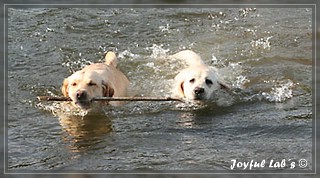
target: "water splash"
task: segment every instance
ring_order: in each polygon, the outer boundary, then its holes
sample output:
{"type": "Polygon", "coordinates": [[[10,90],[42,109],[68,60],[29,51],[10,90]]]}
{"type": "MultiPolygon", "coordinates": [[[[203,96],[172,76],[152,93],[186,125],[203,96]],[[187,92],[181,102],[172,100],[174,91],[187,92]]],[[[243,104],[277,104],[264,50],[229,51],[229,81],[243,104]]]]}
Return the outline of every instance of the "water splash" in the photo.
{"type": "Polygon", "coordinates": [[[239,16],[242,17],[246,17],[251,13],[256,11],[258,9],[254,8],[241,8],[239,11],[239,16]]]}
{"type": "MultiPolygon", "coordinates": [[[[97,109],[91,112],[90,112],[86,110],[82,110],[79,108],[74,107],[71,103],[72,102],[41,102],[37,103],[35,105],[36,108],[52,113],[55,116],[66,115],[83,117],[88,115],[89,114],[95,114],[99,113],[103,114],[105,110],[101,109],[97,109]]],[[[108,115],[107,113],[106,115],[108,115]]]]}
{"type": "Polygon", "coordinates": [[[285,83],[281,83],[271,88],[273,89],[269,92],[271,93],[264,92],[263,91],[261,95],[265,98],[265,99],[271,102],[283,102],[293,97],[293,93],[292,88],[295,84],[290,80],[288,79],[289,80],[285,83]]]}
{"type": "Polygon", "coordinates": [[[220,72],[224,79],[229,82],[232,88],[244,89],[244,84],[245,84],[251,81],[243,74],[244,70],[241,62],[233,63],[231,62],[226,65],[225,63],[224,66],[224,67],[219,69],[220,72]]]}
{"type": "MultiPolygon", "coordinates": [[[[74,61],[70,59],[69,59],[65,62],[62,63],[62,66],[65,67],[67,67],[73,74],[76,71],[81,69],[88,65],[92,64],[92,62],[86,59],[82,58],[79,58],[81,59],[74,61]]],[[[83,56],[81,55],[83,54],[79,53],[79,57],[83,56]]]]}
{"type": "Polygon", "coordinates": [[[248,80],[247,77],[243,75],[238,75],[240,76],[237,76],[235,81],[232,83],[232,87],[235,88],[244,89],[244,84],[250,82],[249,78],[248,80]]]}
{"type": "Polygon", "coordinates": [[[137,54],[133,54],[130,50],[124,50],[124,51],[119,53],[118,56],[119,59],[126,58],[130,58],[128,59],[132,60],[136,59],[140,57],[141,56],[137,54]]]}
{"type": "Polygon", "coordinates": [[[153,58],[160,58],[164,56],[166,56],[166,54],[171,50],[169,49],[165,49],[163,48],[163,44],[157,45],[158,44],[153,44],[152,47],[147,47],[146,50],[152,50],[152,53],[150,57],[153,58]]]}
{"type": "Polygon", "coordinates": [[[247,101],[254,101],[256,100],[261,101],[265,100],[269,102],[273,102],[280,103],[286,101],[294,96],[293,93],[293,87],[296,85],[298,85],[298,83],[294,84],[291,80],[287,79],[288,80],[278,81],[274,80],[268,81],[264,81],[264,82],[275,86],[271,87],[271,90],[267,92],[259,92],[255,94],[249,94],[249,95],[242,98],[242,100],[247,101]]]}
{"type": "Polygon", "coordinates": [[[159,30],[163,33],[170,33],[171,32],[170,29],[170,25],[168,24],[165,25],[167,26],[159,26],[159,30]]]}
{"type": "Polygon", "coordinates": [[[251,41],[250,43],[253,48],[259,49],[263,48],[261,49],[270,49],[271,47],[271,43],[272,42],[268,41],[274,37],[272,36],[268,37],[264,37],[256,40],[251,41]]]}

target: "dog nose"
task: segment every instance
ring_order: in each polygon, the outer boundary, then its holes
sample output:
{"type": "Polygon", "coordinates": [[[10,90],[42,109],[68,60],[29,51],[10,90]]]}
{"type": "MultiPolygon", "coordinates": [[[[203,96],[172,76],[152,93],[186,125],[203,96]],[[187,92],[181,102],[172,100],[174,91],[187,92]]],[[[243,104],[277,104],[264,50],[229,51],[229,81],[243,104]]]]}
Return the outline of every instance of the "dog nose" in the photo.
{"type": "Polygon", "coordinates": [[[87,95],[87,92],[85,91],[77,91],[76,95],[77,99],[81,100],[82,99],[86,99],[87,95]]]}
{"type": "Polygon", "coordinates": [[[205,89],[204,91],[204,88],[196,87],[194,90],[195,94],[198,95],[204,93],[205,89]]]}

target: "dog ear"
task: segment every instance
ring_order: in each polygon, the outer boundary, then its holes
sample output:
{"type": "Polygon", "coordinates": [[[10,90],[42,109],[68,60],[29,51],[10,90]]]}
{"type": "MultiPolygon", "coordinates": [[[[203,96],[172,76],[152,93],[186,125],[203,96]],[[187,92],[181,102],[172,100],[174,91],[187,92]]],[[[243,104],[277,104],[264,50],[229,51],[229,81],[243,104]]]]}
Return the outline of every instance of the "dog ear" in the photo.
{"type": "Polygon", "coordinates": [[[220,89],[223,89],[227,91],[230,91],[231,89],[230,85],[228,85],[226,81],[222,79],[222,78],[219,74],[216,68],[212,67],[210,67],[212,71],[214,71],[215,74],[217,78],[217,82],[220,87],[220,89]]]}
{"type": "Polygon", "coordinates": [[[183,84],[184,86],[184,81],[176,81],[175,85],[173,89],[173,97],[184,98],[185,96],[184,92],[184,88],[183,84]]]}
{"type": "Polygon", "coordinates": [[[180,83],[180,87],[178,89],[178,94],[181,98],[185,97],[184,91],[184,87],[183,84],[184,86],[184,81],[180,83]]]}
{"type": "Polygon", "coordinates": [[[103,96],[106,97],[112,97],[114,94],[114,89],[109,85],[105,82],[104,81],[102,82],[103,86],[103,96]]]}
{"type": "Polygon", "coordinates": [[[115,53],[111,51],[109,51],[105,56],[105,64],[116,67],[117,65],[117,58],[115,53]]]}
{"type": "Polygon", "coordinates": [[[174,81],[173,94],[175,97],[184,98],[185,96],[184,91],[184,87],[185,73],[186,72],[182,71],[177,75],[175,76],[174,81]]]}
{"type": "Polygon", "coordinates": [[[219,84],[221,89],[223,89],[227,91],[230,91],[231,89],[229,85],[224,82],[220,81],[218,81],[218,85],[219,84]]]}
{"type": "Polygon", "coordinates": [[[68,92],[68,86],[69,82],[67,77],[66,79],[64,79],[61,89],[62,92],[65,97],[69,97],[68,92]]]}

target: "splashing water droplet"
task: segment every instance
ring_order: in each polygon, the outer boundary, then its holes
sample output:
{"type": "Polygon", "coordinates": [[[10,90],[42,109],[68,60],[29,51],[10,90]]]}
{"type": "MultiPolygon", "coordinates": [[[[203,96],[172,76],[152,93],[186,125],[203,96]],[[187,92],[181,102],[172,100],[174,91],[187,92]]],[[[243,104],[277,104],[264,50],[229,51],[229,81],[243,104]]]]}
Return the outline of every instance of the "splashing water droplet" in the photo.
{"type": "Polygon", "coordinates": [[[294,83],[290,80],[287,81],[289,82],[282,84],[279,85],[281,86],[277,86],[273,87],[270,93],[264,92],[263,91],[262,96],[266,99],[271,102],[284,102],[284,101],[293,97],[293,93],[292,88],[294,85],[294,83]]]}

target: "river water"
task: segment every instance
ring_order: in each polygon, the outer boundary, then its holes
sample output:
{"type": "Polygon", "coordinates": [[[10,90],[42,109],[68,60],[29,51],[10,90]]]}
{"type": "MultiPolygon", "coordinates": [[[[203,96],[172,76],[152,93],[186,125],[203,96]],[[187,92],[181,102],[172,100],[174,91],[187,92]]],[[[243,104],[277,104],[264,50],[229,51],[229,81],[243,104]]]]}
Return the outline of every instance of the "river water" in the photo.
{"type": "Polygon", "coordinates": [[[233,160],[240,162],[266,162],[266,166],[252,169],[259,171],[275,171],[290,172],[293,162],[297,171],[309,171],[314,166],[312,152],[312,8],[139,8],[71,8],[8,8],[8,58],[7,62],[8,72],[7,167],[7,172],[101,172],[124,171],[160,172],[219,172],[242,171],[243,167],[232,169],[233,160]],[[117,52],[119,60],[119,67],[128,77],[131,83],[130,94],[141,96],[168,96],[173,79],[180,69],[180,65],[167,57],[184,49],[190,49],[200,54],[207,64],[217,67],[225,80],[232,86],[234,94],[224,95],[216,102],[201,106],[171,102],[132,102],[122,106],[105,108],[104,114],[81,116],[74,113],[56,114],[61,107],[58,102],[40,102],[35,98],[42,95],[62,96],[60,89],[63,79],[90,63],[101,61],[105,51],[110,50],[117,52]],[[306,166],[300,165],[301,161],[306,161],[306,166]],[[286,164],[280,164],[284,159],[286,164]]]}

